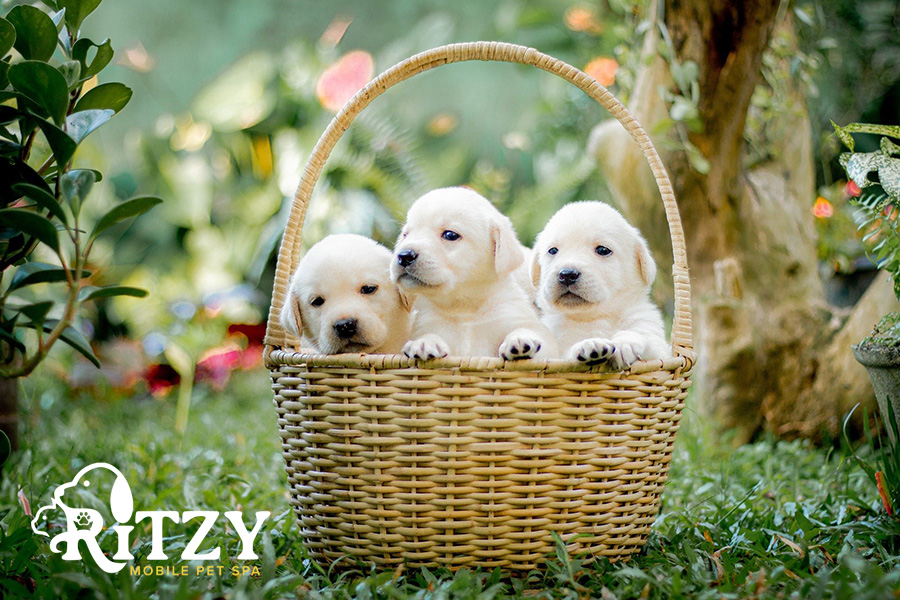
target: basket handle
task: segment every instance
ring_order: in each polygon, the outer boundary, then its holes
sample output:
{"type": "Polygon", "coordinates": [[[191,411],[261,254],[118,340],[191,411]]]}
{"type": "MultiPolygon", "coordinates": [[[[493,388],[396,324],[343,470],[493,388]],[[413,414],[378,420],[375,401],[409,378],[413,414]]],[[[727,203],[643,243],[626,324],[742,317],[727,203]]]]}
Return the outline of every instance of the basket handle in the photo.
{"type": "Polygon", "coordinates": [[[604,87],[583,72],[566,63],[528,47],[500,42],[471,42],[441,46],[410,57],[379,75],[355,95],[333,119],[320,138],[309,159],[293,201],[278,256],[272,301],[269,314],[265,341],[268,351],[277,347],[299,346],[299,341],[284,331],[279,322],[279,315],[287,293],[290,277],[299,260],[303,222],[312,191],[333,148],[358,114],[375,98],[394,85],[415,75],[446,64],[475,60],[517,63],[533,66],[556,75],[578,87],[601,105],[620,122],[641,148],[650,166],[661,194],[672,242],[674,262],[673,267],[675,306],[672,340],[674,353],[693,361],[690,289],[684,233],[671,182],[658,154],[647,134],[631,113],[604,87]]]}

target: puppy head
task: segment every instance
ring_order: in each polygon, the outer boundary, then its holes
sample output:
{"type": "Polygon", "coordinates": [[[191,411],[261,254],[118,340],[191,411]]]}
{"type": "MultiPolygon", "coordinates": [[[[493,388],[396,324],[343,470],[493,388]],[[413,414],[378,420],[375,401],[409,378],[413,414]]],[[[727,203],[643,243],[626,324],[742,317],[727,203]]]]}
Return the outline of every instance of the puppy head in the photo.
{"type": "Polygon", "coordinates": [[[569,204],[558,211],[537,238],[533,252],[532,275],[540,304],[544,309],[572,313],[583,312],[596,314],[599,306],[633,302],[636,295],[646,296],[656,274],[656,268],[644,238],[615,209],[601,202],[578,202],[569,204]]]}
{"type": "Polygon", "coordinates": [[[291,280],[288,295],[280,315],[281,326],[295,335],[302,335],[323,354],[334,354],[348,352],[376,352],[386,342],[392,327],[409,312],[409,306],[389,278],[389,268],[392,258],[391,251],[372,240],[359,235],[340,234],[328,236],[311,248],[301,260],[291,280]],[[302,332],[298,330],[297,323],[302,323],[302,332]]]}
{"type": "Polygon", "coordinates": [[[512,223],[486,199],[469,188],[454,187],[435,190],[424,195],[415,202],[408,212],[406,221],[396,244],[391,269],[391,277],[406,293],[433,296],[452,296],[455,291],[491,283],[510,275],[524,260],[512,223]]]}

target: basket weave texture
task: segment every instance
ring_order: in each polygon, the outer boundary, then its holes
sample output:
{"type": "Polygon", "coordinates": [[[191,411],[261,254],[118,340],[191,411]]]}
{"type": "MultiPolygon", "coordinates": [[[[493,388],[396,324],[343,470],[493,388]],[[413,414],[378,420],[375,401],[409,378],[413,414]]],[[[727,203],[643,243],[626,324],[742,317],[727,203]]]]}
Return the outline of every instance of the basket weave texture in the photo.
{"type": "Polygon", "coordinates": [[[280,250],[266,340],[266,361],[271,373],[290,496],[305,544],[312,557],[326,564],[347,556],[382,566],[399,565],[533,569],[554,549],[554,532],[574,551],[621,560],[639,551],[656,517],[695,357],[691,337],[690,290],[682,226],[668,176],[646,133],[622,104],[600,84],[574,67],[530,48],[497,42],[475,42],[444,46],[413,56],[381,74],[349,101],[324,132],[308,162],[290,212],[280,250]],[[300,258],[302,224],[312,190],[332,149],[352,121],[370,101],[400,81],[443,64],[472,60],[511,62],[534,66],[562,77],[587,93],[618,119],[643,149],[660,190],[673,243],[675,304],[672,359],[639,362],[624,372],[612,373],[561,360],[506,361],[487,357],[453,357],[423,362],[396,355],[322,355],[309,352],[279,326],[278,315],[286,297],[289,279],[300,258]]]}

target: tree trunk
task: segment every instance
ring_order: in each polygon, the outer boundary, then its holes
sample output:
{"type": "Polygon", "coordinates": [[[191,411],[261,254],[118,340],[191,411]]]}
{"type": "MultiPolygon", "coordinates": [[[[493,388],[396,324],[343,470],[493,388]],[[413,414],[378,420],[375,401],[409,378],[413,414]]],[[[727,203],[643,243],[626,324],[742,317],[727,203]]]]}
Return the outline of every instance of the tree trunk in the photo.
{"type": "Polygon", "coordinates": [[[0,431],[6,434],[9,439],[12,451],[19,449],[18,429],[19,401],[19,379],[8,379],[0,378],[0,431]]]}
{"type": "MultiPolygon", "coordinates": [[[[688,137],[712,165],[707,175],[692,169],[684,151],[667,151],[663,157],[672,178],[686,231],[699,356],[694,399],[724,427],[738,429],[737,442],[747,441],[762,427],[781,435],[817,438],[838,433],[843,415],[856,403],[874,398],[863,368],[854,362],[848,345],[862,338],[884,311],[898,308],[884,277],[876,283],[849,315],[827,305],[818,269],[812,201],[816,196],[810,125],[801,92],[789,89],[790,107],[773,123],[767,123],[773,155],[764,163],[745,168],[744,133],[751,97],[761,79],[761,60],[776,24],[791,33],[791,23],[778,14],[779,0],[750,0],[742,3],[665,0],[665,22],[680,62],[692,60],[699,65],[700,113],[705,129],[688,137]]],[[[615,194],[625,200],[625,214],[647,234],[661,267],[671,263],[657,194],[648,169],[641,162],[640,150],[615,123],[602,123],[592,134],[592,149],[615,194]]],[[[657,90],[673,87],[668,63],[657,57],[639,73],[629,107],[647,129],[667,116],[668,109],[657,90]]],[[[651,32],[645,42],[645,52],[655,55],[658,36],[651,32]]]]}

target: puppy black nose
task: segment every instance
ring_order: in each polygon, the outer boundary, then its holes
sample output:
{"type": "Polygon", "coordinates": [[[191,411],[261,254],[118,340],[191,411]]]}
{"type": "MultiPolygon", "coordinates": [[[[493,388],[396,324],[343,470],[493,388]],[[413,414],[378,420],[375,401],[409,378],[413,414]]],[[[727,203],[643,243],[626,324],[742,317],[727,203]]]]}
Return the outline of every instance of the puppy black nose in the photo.
{"type": "Polygon", "coordinates": [[[572,268],[564,268],[559,271],[558,276],[558,281],[562,284],[568,286],[573,284],[577,282],[580,276],[580,272],[576,269],[572,268]]]}
{"type": "Polygon", "coordinates": [[[397,254],[397,258],[398,262],[401,266],[406,267],[413,263],[417,259],[418,255],[415,251],[410,249],[407,249],[402,251],[397,254]]]}
{"type": "Polygon", "coordinates": [[[338,320],[333,324],[333,328],[338,337],[342,339],[348,339],[354,336],[357,331],[357,320],[352,318],[338,320]]]}

